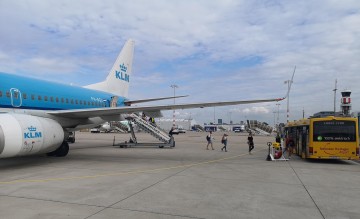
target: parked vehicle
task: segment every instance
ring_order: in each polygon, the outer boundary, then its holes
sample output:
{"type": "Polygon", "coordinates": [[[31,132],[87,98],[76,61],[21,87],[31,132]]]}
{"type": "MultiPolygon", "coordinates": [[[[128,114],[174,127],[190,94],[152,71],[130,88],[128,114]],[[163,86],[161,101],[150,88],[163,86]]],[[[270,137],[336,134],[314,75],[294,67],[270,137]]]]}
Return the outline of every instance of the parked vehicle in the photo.
{"type": "Polygon", "coordinates": [[[182,128],[179,128],[178,131],[180,133],[186,133],[186,130],[182,128]]]}
{"type": "Polygon", "coordinates": [[[91,131],[89,132],[94,133],[100,133],[100,129],[98,128],[93,128],[89,130],[91,131]]]}
{"type": "Polygon", "coordinates": [[[173,136],[174,134],[177,135],[181,132],[178,131],[180,130],[176,128],[172,131],[173,136]]]}

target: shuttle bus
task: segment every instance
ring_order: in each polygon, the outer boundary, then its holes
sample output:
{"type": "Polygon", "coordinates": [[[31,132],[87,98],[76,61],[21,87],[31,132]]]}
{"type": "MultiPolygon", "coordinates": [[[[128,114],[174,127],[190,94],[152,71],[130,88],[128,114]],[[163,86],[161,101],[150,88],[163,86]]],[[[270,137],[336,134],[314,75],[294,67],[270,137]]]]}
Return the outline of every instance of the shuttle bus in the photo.
{"type": "Polygon", "coordinates": [[[359,149],[358,120],[357,118],[343,117],[339,117],[329,116],[331,117],[305,119],[292,122],[289,122],[285,127],[285,136],[293,139],[295,143],[294,151],[303,158],[324,159],[334,159],[359,160],[359,149]]]}

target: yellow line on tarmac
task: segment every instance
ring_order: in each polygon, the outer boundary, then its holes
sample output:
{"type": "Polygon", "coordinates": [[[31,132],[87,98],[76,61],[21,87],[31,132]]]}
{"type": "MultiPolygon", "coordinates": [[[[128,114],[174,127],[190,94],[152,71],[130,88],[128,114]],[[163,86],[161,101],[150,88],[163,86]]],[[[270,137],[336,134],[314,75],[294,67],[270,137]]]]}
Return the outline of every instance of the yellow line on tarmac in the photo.
{"type": "MultiPolygon", "coordinates": [[[[185,165],[181,165],[170,167],[158,168],[154,169],[142,170],[130,171],[126,172],[110,173],[92,175],[73,177],[62,177],[56,178],[34,179],[26,179],[7,181],[0,181],[0,185],[8,184],[25,183],[36,183],[40,182],[41,183],[55,181],[75,180],[86,179],[90,179],[102,177],[116,176],[143,173],[148,173],[174,169],[181,168],[186,168],[201,165],[213,163],[231,159],[244,156],[248,154],[239,154],[241,155],[237,155],[218,159],[214,160],[207,161],[190,164],[185,165]]],[[[262,150],[257,150],[260,151],[262,150]]]]}

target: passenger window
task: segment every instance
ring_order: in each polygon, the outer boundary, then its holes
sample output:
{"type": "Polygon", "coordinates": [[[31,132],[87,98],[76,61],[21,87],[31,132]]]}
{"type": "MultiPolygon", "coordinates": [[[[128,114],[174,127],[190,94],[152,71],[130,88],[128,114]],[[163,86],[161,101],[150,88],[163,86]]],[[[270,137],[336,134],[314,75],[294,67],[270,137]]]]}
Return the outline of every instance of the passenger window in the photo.
{"type": "Polygon", "coordinates": [[[82,105],[82,100],[80,100],[80,105],[82,105]]]}
{"type": "Polygon", "coordinates": [[[59,98],[57,96],[56,98],[56,102],[58,103],[59,102],[59,98]]]}
{"type": "Polygon", "coordinates": [[[75,103],[78,104],[78,100],[75,100],[75,103]]]}
{"type": "Polygon", "coordinates": [[[40,102],[42,99],[42,98],[39,94],[38,99],[40,102]]]}
{"type": "Polygon", "coordinates": [[[44,101],[48,101],[48,97],[46,96],[44,96],[44,101]]]}
{"type": "Polygon", "coordinates": [[[72,98],[71,100],[71,104],[74,104],[74,100],[72,98]]]}
{"type": "Polygon", "coordinates": [[[87,105],[86,102],[87,101],[84,101],[84,105],[87,105]]]}
{"type": "Polygon", "coordinates": [[[54,100],[54,98],[52,97],[50,97],[50,101],[53,102],[54,100]]]}
{"type": "Polygon", "coordinates": [[[66,102],[68,105],[69,101],[68,98],[66,98],[66,102]]]}
{"type": "Polygon", "coordinates": [[[61,103],[64,103],[64,98],[61,98],[61,103]]]}
{"type": "Polygon", "coordinates": [[[27,97],[26,93],[23,93],[23,99],[27,99],[27,97]]]}
{"type": "Polygon", "coordinates": [[[10,98],[10,92],[8,91],[6,91],[6,97],[10,98]]]}
{"type": "Polygon", "coordinates": [[[31,96],[31,100],[35,100],[35,95],[32,94],[31,96]]]}
{"type": "Polygon", "coordinates": [[[2,97],[2,91],[0,91],[0,97],[2,97]]]}

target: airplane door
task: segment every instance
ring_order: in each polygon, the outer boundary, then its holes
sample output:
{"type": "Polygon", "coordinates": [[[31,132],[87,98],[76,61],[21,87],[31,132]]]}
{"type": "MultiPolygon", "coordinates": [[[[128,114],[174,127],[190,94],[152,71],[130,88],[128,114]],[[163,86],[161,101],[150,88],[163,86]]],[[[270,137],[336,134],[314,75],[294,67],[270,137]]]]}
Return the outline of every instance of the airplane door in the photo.
{"type": "Polygon", "coordinates": [[[110,107],[116,107],[117,106],[118,96],[115,96],[111,97],[110,107]]]}
{"type": "Polygon", "coordinates": [[[20,107],[22,104],[22,98],[20,90],[16,88],[11,88],[10,91],[11,101],[11,105],[14,107],[20,107]]]}

